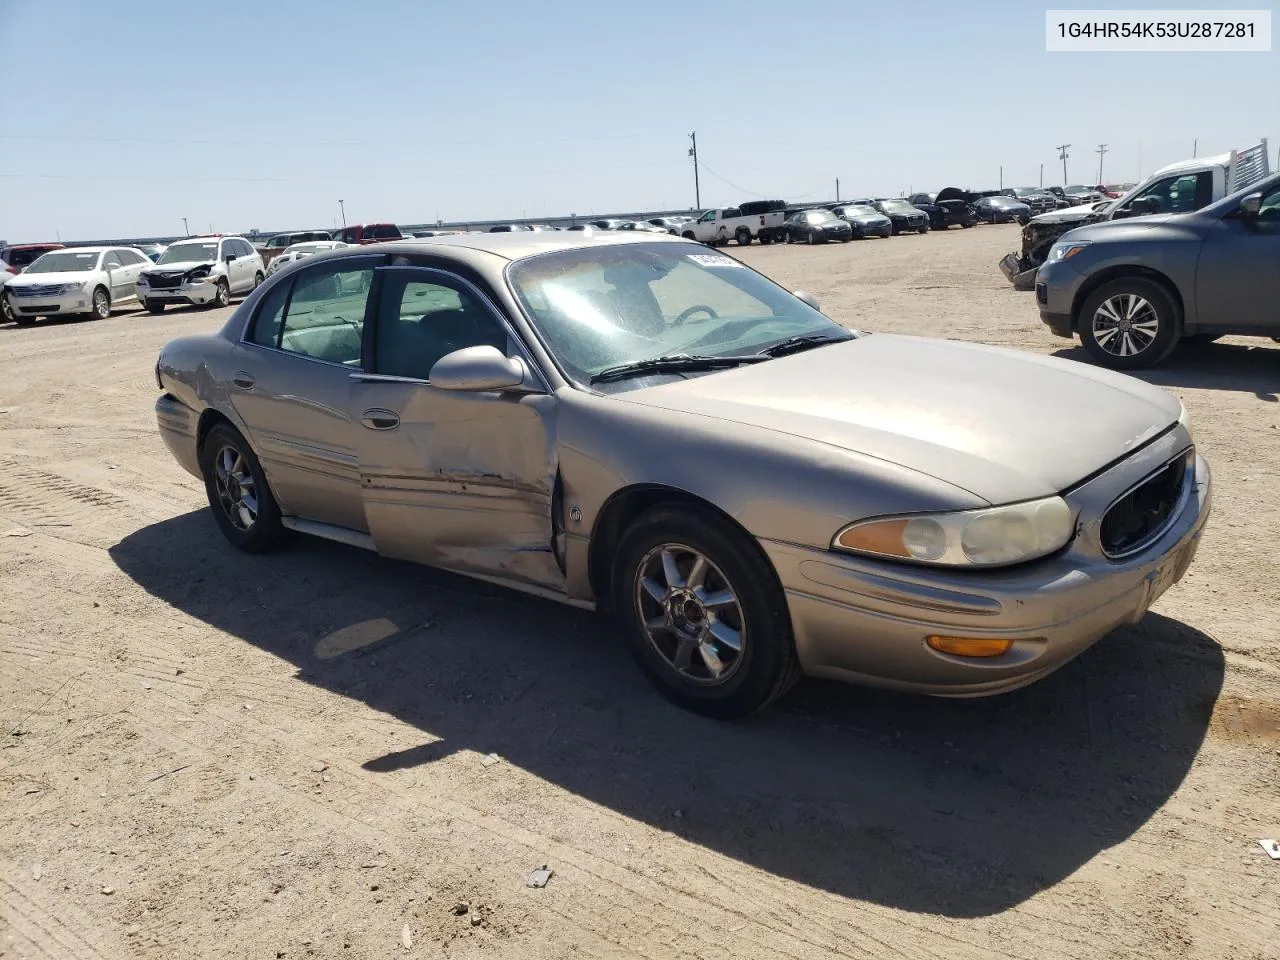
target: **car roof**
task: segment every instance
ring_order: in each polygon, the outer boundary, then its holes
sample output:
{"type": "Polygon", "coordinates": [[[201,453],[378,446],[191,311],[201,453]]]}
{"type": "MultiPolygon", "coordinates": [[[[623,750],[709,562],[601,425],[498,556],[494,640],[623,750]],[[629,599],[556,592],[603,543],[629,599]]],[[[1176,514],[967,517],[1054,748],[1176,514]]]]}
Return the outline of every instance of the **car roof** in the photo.
{"type": "MultiPolygon", "coordinates": [[[[444,247],[455,247],[484,252],[512,261],[539,254],[606,245],[616,245],[632,243],[691,243],[667,234],[605,231],[599,231],[588,228],[582,231],[523,231],[508,233],[470,233],[428,238],[409,239],[378,244],[372,249],[402,252],[437,253],[444,247]]],[[[366,256],[372,248],[366,247],[360,250],[366,256]]]]}
{"type": "Polygon", "coordinates": [[[56,249],[62,249],[66,246],[59,242],[43,242],[39,243],[9,244],[2,249],[7,250],[27,250],[39,248],[56,249]]]}

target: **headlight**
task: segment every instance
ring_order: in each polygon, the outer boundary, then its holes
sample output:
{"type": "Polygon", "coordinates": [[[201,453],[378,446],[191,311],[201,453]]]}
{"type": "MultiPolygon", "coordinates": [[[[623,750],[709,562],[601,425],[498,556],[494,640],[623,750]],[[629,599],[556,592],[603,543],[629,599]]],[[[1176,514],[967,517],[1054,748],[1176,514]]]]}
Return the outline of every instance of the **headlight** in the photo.
{"type": "Polygon", "coordinates": [[[940,514],[920,514],[860,521],[843,528],[832,541],[832,549],[934,565],[991,567],[1016,564],[1048,555],[1068,543],[1074,532],[1074,518],[1071,508],[1059,496],[1000,507],[940,514]]]}
{"type": "Polygon", "coordinates": [[[186,281],[196,281],[205,279],[210,276],[211,268],[206,266],[193,269],[187,274],[186,281]]]}
{"type": "Polygon", "coordinates": [[[61,293],[63,294],[83,292],[87,284],[85,281],[78,282],[64,283],[61,287],[61,293]]]}
{"type": "Polygon", "coordinates": [[[1046,258],[1046,263],[1054,263],[1069,259],[1088,247],[1088,242],[1059,242],[1052,246],[1046,258]]]}

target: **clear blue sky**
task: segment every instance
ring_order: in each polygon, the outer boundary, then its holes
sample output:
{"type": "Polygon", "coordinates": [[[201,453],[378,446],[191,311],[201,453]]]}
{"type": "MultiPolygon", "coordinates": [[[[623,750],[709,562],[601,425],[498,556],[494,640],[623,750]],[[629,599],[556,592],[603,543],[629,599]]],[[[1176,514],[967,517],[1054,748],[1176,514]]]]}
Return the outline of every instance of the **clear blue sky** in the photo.
{"type": "Polygon", "coordinates": [[[1020,185],[1062,181],[1054,144],[1070,142],[1072,182],[1094,182],[1099,142],[1109,144],[1103,179],[1129,179],[1190,155],[1195,139],[1203,156],[1267,138],[1280,149],[1280,54],[1051,54],[1044,51],[1044,4],[738,0],[732,3],[605,0],[338,2],[0,0],[0,237],[10,241],[180,234],[184,215],[195,228],[235,231],[333,225],[342,197],[349,222],[515,217],[694,205],[687,133],[698,131],[704,207],[764,196],[830,199],[838,175],[843,196],[880,195],[952,185],[976,187],[1020,185]]]}

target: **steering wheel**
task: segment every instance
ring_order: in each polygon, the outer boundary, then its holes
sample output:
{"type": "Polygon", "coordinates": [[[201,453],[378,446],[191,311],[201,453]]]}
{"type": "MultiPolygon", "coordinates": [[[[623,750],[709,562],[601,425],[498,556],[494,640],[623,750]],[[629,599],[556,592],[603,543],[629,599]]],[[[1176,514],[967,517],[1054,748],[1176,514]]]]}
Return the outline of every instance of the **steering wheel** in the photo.
{"type": "Polygon", "coordinates": [[[692,316],[700,312],[708,314],[709,318],[718,319],[718,314],[712,307],[702,304],[698,304],[690,307],[681,312],[672,322],[670,326],[678,326],[683,324],[692,316]]]}

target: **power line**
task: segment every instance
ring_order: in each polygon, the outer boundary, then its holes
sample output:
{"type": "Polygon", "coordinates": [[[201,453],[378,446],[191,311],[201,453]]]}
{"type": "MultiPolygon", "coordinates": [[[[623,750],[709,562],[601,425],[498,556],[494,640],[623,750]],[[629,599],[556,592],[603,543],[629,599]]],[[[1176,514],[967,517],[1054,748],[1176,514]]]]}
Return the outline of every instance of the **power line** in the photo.
{"type": "MultiPolygon", "coordinates": [[[[484,139],[458,140],[444,140],[434,139],[379,141],[365,139],[313,140],[230,139],[122,137],[116,136],[19,134],[5,133],[0,135],[0,140],[162,145],[227,146],[314,146],[318,147],[347,146],[366,147],[463,146],[501,143],[510,144],[510,136],[484,139]]],[[[654,137],[658,133],[630,133],[622,134],[588,134],[560,137],[520,138],[521,144],[629,140],[654,137]]]]}

